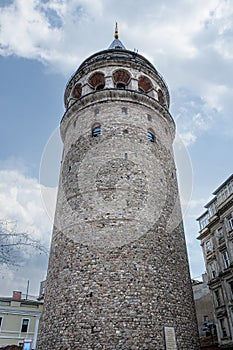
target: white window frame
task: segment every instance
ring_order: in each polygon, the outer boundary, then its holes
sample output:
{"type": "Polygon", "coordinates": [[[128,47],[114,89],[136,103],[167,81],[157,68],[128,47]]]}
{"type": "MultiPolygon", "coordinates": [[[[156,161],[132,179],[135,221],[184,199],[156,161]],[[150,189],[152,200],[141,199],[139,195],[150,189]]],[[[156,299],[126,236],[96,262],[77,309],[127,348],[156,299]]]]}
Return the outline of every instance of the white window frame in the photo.
{"type": "Polygon", "coordinates": [[[233,217],[232,216],[228,216],[230,217],[227,217],[228,231],[232,231],[233,229],[233,217]]]}
{"type": "Polygon", "coordinates": [[[30,322],[30,318],[22,318],[21,321],[20,333],[26,333],[26,335],[29,331],[30,322]],[[27,331],[26,332],[22,332],[23,321],[25,320],[28,320],[27,331]]]}
{"type": "Polygon", "coordinates": [[[229,285],[230,295],[232,299],[233,297],[233,281],[229,281],[229,285]]]}
{"type": "Polygon", "coordinates": [[[212,246],[211,239],[208,239],[205,243],[205,249],[206,253],[208,253],[212,251],[212,246]]]}
{"type": "Polygon", "coordinates": [[[216,234],[219,239],[223,237],[223,227],[222,226],[218,228],[217,227],[216,234]]]}
{"type": "Polygon", "coordinates": [[[227,250],[224,250],[222,253],[222,257],[225,270],[226,269],[230,267],[230,260],[229,255],[227,250]]]}
{"type": "Polygon", "coordinates": [[[213,279],[217,277],[216,267],[214,262],[210,262],[212,263],[209,263],[209,270],[211,279],[213,279]]]}
{"type": "Polygon", "coordinates": [[[219,319],[220,326],[222,338],[227,337],[228,335],[227,329],[226,326],[225,318],[220,318],[222,319],[219,319]],[[224,330],[225,332],[227,334],[224,334],[224,330]]]}
{"type": "Polygon", "coordinates": [[[215,299],[216,303],[216,306],[219,307],[222,305],[222,300],[221,293],[219,289],[215,289],[217,290],[214,290],[215,299]]]}

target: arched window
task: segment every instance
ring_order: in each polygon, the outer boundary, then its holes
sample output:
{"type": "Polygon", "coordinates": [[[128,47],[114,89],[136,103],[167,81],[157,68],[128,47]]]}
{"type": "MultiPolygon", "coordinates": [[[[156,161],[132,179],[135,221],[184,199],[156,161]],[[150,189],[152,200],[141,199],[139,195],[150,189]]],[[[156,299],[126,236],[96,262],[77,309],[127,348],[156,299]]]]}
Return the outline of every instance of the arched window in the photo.
{"type": "Polygon", "coordinates": [[[119,89],[125,89],[128,85],[130,81],[131,77],[127,70],[120,69],[118,70],[116,70],[113,74],[113,80],[116,88],[119,89]]]}
{"type": "Polygon", "coordinates": [[[151,80],[147,77],[143,75],[139,77],[138,82],[138,90],[142,92],[146,93],[150,92],[153,88],[153,86],[151,80]]]}
{"type": "Polygon", "coordinates": [[[151,142],[155,142],[155,136],[153,131],[152,130],[148,130],[147,135],[148,140],[151,142]]]}
{"type": "Polygon", "coordinates": [[[100,72],[98,72],[94,73],[89,79],[88,82],[91,87],[95,90],[100,90],[104,88],[105,84],[105,78],[104,74],[100,72]]]}
{"type": "Polygon", "coordinates": [[[95,125],[92,129],[92,137],[99,137],[101,134],[101,126],[99,125],[95,125]]]}
{"type": "Polygon", "coordinates": [[[79,99],[81,97],[82,93],[82,87],[80,83],[76,84],[72,92],[72,97],[76,99],[79,99]]]}
{"type": "Polygon", "coordinates": [[[158,96],[158,100],[163,106],[165,103],[165,101],[164,96],[160,88],[157,92],[158,96]]]}

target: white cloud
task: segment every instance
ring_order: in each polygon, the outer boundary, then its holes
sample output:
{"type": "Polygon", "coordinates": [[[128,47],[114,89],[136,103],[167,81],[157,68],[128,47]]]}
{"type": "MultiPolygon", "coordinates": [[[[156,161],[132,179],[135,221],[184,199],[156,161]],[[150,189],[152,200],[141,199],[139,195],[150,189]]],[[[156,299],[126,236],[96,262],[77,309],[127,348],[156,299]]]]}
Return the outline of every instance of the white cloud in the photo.
{"type": "MultiPolygon", "coordinates": [[[[41,187],[37,180],[29,177],[17,170],[0,170],[0,219],[9,221],[17,224],[17,232],[26,232],[30,234],[31,238],[39,240],[45,246],[49,249],[52,230],[52,221],[48,218],[41,199],[41,187]]],[[[47,265],[48,256],[33,249],[30,254],[23,254],[23,261],[21,266],[15,267],[9,267],[6,269],[0,269],[0,279],[4,280],[1,290],[1,294],[6,295],[11,294],[12,289],[24,289],[29,278],[31,285],[31,293],[37,293],[40,281],[45,278],[47,265]]]]}
{"type": "Polygon", "coordinates": [[[198,53],[198,49],[193,39],[196,34],[203,30],[204,25],[218,4],[217,0],[206,0],[204,4],[199,0],[192,1],[187,3],[176,3],[176,7],[170,3],[146,1],[144,3],[140,1],[115,1],[97,0],[93,1],[87,0],[72,0],[68,2],[64,0],[49,0],[45,2],[37,0],[16,0],[10,5],[3,8],[0,14],[2,55],[16,54],[23,57],[40,59],[48,63],[57,65],[58,69],[62,69],[62,62],[71,72],[74,68],[74,63],[91,49],[101,49],[96,42],[110,44],[112,33],[107,36],[106,27],[113,29],[115,20],[119,17],[120,25],[120,32],[130,44],[139,46],[152,57],[159,53],[163,56],[167,55],[186,59],[194,57],[198,53]],[[134,16],[133,21],[128,17],[134,7],[134,16]],[[186,14],[192,11],[192,20],[186,14]],[[101,40],[97,37],[106,38],[101,40]]]}
{"type": "MultiPolygon", "coordinates": [[[[72,73],[85,58],[94,52],[107,48],[112,41],[115,21],[119,21],[120,38],[128,49],[133,50],[135,45],[143,55],[152,61],[165,77],[171,89],[171,113],[176,120],[178,132],[186,146],[194,144],[200,135],[214,129],[219,133],[228,133],[232,138],[233,85],[231,75],[233,51],[232,38],[233,9],[231,0],[222,1],[218,0],[163,1],[115,0],[14,0],[0,7],[0,54],[4,56],[13,55],[41,61],[53,70],[66,74],[72,73]],[[221,128],[217,126],[221,123],[221,128]]],[[[47,243],[51,234],[51,222],[47,218],[40,200],[40,189],[37,181],[23,174],[19,163],[15,168],[11,166],[6,168],[13,170],[0,173],[1,196],[0,201],[1,215],[18,221],[20,229],[26,229],[47,243]]],[[[34,270],[33,284],[37,284],[35,275],[41,272],[35,270],[35,260],[25,268],[24,283],[34,270]]],[[[17,290],[17,283],[22,284],[11,271],[6,274],[17,290]]],[[[191,245],[195,239],[196,228],[186,234],[191,245]]],[[[54,202],[50,194],[46,200],[49,208],[53,208],[54,202]]],[[[193,206],[186,194],[182,197],[183,202],[193,206]]],[[[46,194],[55,190],[44,187],[42,192],[46,194]]],[[[196,214],[193,212],[192,217],[192,221],[196,214]]]]}
{"type": "MultiPolygon", "coordinates": [[[[210,111],[215,113],[215,118],[223,118],[226,124],[226,132],[233,124],[228,112],[232,110],[233,85],[230,77],[232,50],[233,12],[230,0],[223,1],[215,0],[193,0],[186,2],[165,2],[161,1],[153,2],[149,0],[142,1],[104,0],[49,0],[45,1],[33,0],[15,0],[9,5],[1,8],[0,17],[0,54],[5,56],[12,55],[40,60],[52,69],[67,74],[72,73],[85,57],[96,51],[107,48],[113,38],[114,22],[119,19],[120,38],[129,49],[133,50],[135,46],[158,67],[160,71],[165,73],[169,84],[173,90],[189,89],[191,95],[199,97],[210,111]],[[132,7],[134,10],[133,21],[130,15],[132,7]],[[216,116],[216,111],[224,115],[216,116]]],[[[190,123],[186,120],[182,123],[187,122],[187,131],[181,133],[187,134],[186,139],[193,135],[191,142],[198,136],[198,132],[190,129],[190,123]]]]}
{"type": "Polygon", "coordinates": [[[196,136],[191,132],[187,132],[185,133],[181,133],[179,134],[185,145],[186,146],[188,146],[192,144],[196,141],[196,136]]]}

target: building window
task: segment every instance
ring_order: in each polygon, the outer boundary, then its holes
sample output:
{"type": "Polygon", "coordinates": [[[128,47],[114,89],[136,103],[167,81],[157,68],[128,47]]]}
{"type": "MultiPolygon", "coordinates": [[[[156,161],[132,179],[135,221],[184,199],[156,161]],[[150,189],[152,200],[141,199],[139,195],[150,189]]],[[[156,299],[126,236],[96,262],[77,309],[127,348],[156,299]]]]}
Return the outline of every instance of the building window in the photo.
{"type": "Polygon", "coordinates": [[[207,253],[211,252],[212,248],[211,245],[211,241],[209,240],[208,239],[205,243],[205,249],[206,253],[207,253]]]}
{"type": "Polygon", "coordinates": [[[209,219],[208,215],[203,216],[199,221],[200,229],[200,230],[204,229],[208,224],[209,222],[208,218],[209,219]]]}
{"type": "Polygon", "coordinates": [[[228,269],[230,265],[230,261],[229,256],[227,251],[226,250],[222,252],[222,257],[225,270],[227,267],[228,269]]]}
{"type": "Polygon", "coordinates": [[[233,192],[233,181],[231,181],[228,185],[229,193],[232,194],[233,192]]]}
{"type": "Polygon", "coordinates": [[[147,135],[148,140],[151,142],[155,142],[155,137],[154,133],[150,130],[148,130],[147,135]]]}
{"type": "Polygon", "coordinates": [[[216,303],[217,307],[221,306],[221,299],[219,290],[216,290],[214,291],[216,303]]]}
{"type": "Polygon", "coordinates": [[[221,227],[219,228],[218,228],[216,232],[217,236],[219,239],[223,237],[223,228],[221,227]]]}
{"type": "Polygon", "coordinates": [[[209,271],[211,279],[214,279],[216,277],[216,273],[215,266],[214,262],[213,262],[209,264],[209,271]]]}
{"type": "Polygon", "coordinates": [[[203,317],[203,321],[206,322],[208,322],[208,315],[204,315],[203,317]]]}
{"type": "Polygon", "coordinates": [[[99,137],[101,134],[101,127],[99,126],[95,126],[92,130],[92,137],[99,137]]]}
{"type": "Polygon", "coordinates": [[[222,337],[227,337],[227,333],[225,325],[225,320],[224,319],[220,319],[220,326],[222,334],[222,337]]]}
{"type": "Polygon", "coordinates": [[[233,281],[230,281],[229,284],[231,294],[231,298],[233,298],[233,281]]]}
{"type": "Polygon", "coordinates": [[[233,229],[233,219],[231,215],[227,217],[228,229],[230,231],[232,231],[233,229]]]}
{"type": "Polygon", "coordinates": [[[29,323],[29,319],[23,319],[22,321],[21,332],[27,333],[26,332],[28,331],[29,323]]]}
{"type": "Polygon", "coordinates": [[[1,330],[3,319],[3,317],[0,317],[0,330],[1,330]]]}

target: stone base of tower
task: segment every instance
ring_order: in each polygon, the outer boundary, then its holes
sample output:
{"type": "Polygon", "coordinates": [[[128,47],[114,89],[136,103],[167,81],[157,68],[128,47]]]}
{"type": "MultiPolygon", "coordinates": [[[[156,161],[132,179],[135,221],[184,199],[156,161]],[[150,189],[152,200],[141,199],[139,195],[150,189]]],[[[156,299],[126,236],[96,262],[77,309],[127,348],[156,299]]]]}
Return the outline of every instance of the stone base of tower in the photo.
{"type": "Polygon", "coordinates": [[[42,350],[48,349],[105,350],[195,350],[199,349],[199,345],[191,286],[186,255],[185,242],[180,240],[183,234],[183,230],[181,226],[168,234],[160,227],[149,232],[137,240],[124,246],[109,250],[80,245],[76,242],[69,240],[61,233],[54,233],[46,288],[45,307],[40,324],[40,330],[37,349],[42,350]],[[173,241],[180,244],[169,244],[171,236],[173,241]]]}

